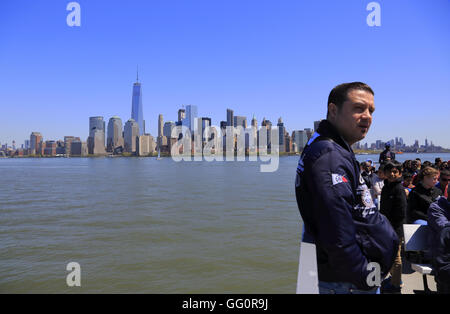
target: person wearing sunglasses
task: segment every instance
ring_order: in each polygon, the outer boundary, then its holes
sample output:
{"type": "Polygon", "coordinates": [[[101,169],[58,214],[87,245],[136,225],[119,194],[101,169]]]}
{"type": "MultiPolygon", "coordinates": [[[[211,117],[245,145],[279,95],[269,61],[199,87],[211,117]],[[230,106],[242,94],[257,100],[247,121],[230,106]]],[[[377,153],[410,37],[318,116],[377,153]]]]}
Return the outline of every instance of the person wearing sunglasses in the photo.
{"type": "Polygon", "coordinates": [[[448,183],[450,179],[450,170],[448,169],[444,169],[440,171],[439,181],[436,185],[436,187],[440,189],[442,191],[443,195],[447,197],[449,195],[445,195],[447,189],[448,183]]]}

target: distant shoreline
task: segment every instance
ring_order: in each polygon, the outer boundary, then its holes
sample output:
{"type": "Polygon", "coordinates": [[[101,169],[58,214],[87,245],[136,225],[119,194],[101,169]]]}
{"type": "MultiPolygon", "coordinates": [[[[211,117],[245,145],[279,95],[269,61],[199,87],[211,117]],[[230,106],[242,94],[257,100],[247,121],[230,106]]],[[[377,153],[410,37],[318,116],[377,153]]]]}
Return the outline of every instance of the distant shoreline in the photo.
{"type": "MultiPolygon", "coordinates": [[[[158,158],[157,153],[152,155],[145,156],[129,155],[98,155],[76,156],[4,156],[0,156],[0,159],[36,159],[49,159],[72,158],[158,158]]],[[[393,152],[400,155],[405,154],[446,154],[450,153],[450,149],[449,151],[433,152],[418,152],[420,153],[412,152],[403,152],[399,154],[398,152],[393,152]]],[[[363,151],[359,150],[355,151],[355,155],[361,156],[368,155],[378,155],[383,151],[363,151]]],[[[278,157],[300,156],[302,153],[280,153],[278,157]]],[[[160,158],[169,158],[173,156],[167,154],[161,154],[160,158]]],[[[259,154],[255,155],[250,155],[246,154],[245,157],[254,156],[259,156],[259,154]]],[[[215,156],[213,155],[205,155],[201,157],[210,156],[215,156]]],[[[237,157],[236,153],[233,157],[237,157]]],[[[191,155],[192,159],[195,155],[191,155]]],[[[268,156],[271,154],[267,154],[268,156]]],[[[226,157],[226,155],[223,156],[226,157]]]]}

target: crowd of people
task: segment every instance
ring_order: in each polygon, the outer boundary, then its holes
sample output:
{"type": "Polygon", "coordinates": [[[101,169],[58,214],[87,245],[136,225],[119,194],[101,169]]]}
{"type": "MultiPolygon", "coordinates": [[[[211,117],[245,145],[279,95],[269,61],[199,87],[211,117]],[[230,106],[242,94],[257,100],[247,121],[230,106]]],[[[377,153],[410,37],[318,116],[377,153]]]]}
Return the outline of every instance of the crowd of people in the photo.
{"type": "Polygon", "coordinates": [[[381,213],[386,216],[400,239],[400,243],[395,261],[390,271],[390,276],[382,283],[382,291],[389,293],[400,293],[403,285],[401,278],[402,270],[402,242],[404,241],[403,224],[413,224],[428,225],[430,232],[430,247],[426,257],[434,266],[438,292],[445,293],[450,293],[450,203],[447,199],[448,195],[448,183],[450,179],[450,161],[444,161],[440,158],[436,158],[434,162],[424,161],[418,158],[401,163],[395,160],[395,156],[387,143],[385,151],[380,154],[379,165],[377,170],[372,161],[368,160],[361,163],[361,175],[365,183],[369,188],[373,198],[381,213]]]}

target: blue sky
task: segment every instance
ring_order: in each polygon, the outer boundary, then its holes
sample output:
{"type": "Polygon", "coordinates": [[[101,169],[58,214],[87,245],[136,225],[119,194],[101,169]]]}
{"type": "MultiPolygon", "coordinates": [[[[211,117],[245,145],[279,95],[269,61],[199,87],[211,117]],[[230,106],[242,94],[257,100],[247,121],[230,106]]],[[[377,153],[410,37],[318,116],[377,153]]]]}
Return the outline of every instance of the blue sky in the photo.
{"type": "Polygon", "coordinates": [[[450,0],[415,0],[377,1],[381,6],[381,27],[369,27],[366,22],[368,1],[356,0],[305,1],[301,0],[133,0],[124,1],[78,0],[81,7],[81,27],[70,28],[66,23],[68,0],[0,0],[0,143],[11,143],[13,139],[20,145],[34,131],[42,132],[44,139],[61,139],[66,135],[88,137],[88,116],[104,115],[106,122],[113,115],[119,115],[124,122],[131,117],[131,94],[138,64],[143,88],[144,114],[147,130],[156,135],[158,114],[164,114],[164,121],[177,119],[177,110],[184,104],[196,104],[200,115],[211,117],[215,125],[226,118],[226,108],[233,108],[236,115],[255,116],[260,124],[263,117],[274,122],[281,116],[289,132],[313,126],[313,121],[325,117],[328,93],[337,84],[350,81],[363,81],[373,86],[376,108],[373,125],[366,139],[370,142],[401,136],[409,145],[417,138],[422,144],[427,136],[438,145],[450,147],[449,123],[450,111],[450,0]]]}

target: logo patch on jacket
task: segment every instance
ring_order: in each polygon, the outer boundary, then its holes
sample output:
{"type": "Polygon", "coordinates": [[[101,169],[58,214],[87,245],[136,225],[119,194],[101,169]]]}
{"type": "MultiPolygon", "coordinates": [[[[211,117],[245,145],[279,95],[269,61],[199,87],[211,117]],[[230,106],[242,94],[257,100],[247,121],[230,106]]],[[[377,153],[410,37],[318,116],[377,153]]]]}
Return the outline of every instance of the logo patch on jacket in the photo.
{"type": "Polygon", "coordinates": [[[344,175],[334,174],[333,173],[331,174],[332,178],[332,184],[335,185],[340,183],[344,183],[348,182],[348,180],[344,175]]]}

